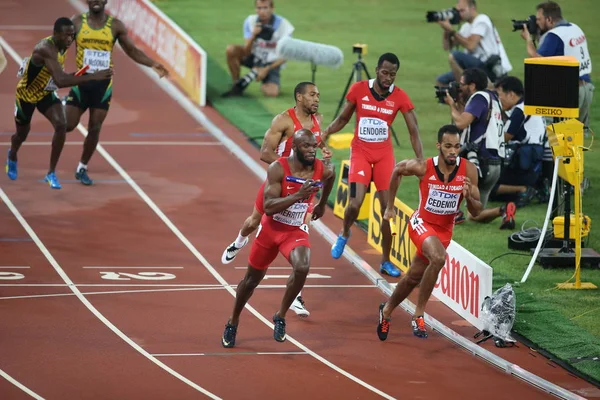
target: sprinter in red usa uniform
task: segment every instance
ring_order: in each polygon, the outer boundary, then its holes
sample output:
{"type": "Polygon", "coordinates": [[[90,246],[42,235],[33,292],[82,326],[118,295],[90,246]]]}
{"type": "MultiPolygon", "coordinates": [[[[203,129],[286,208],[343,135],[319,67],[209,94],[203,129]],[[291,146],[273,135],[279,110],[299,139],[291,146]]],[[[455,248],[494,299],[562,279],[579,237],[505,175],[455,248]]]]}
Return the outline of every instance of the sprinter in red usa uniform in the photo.
{"type": "MultiPolygon", "coordinates": [[[[472,215],[477,216],[481,211],[482,205],[479,199],[478,174],[475,166],[466,159],[458,157],[460,150],[460,131],[455,125],[444,125],[438,132],[438,156],[426,160],[418,159],[404,160],[397,164],[390,179],[390,198],[394,197],[402,176],[417,176],[420,181],[419,187],[420,201],[418,209],[411,216],[409,226],[409,235],[417,250],[407,273],[402,277],[388,301],[380,304],[377,332],[380,340],[386,340],[389,330],[392,312],[412,291],[416,285],[420,284],[417,306],[411,322],[414,336],[424,338],[428,337],[423,317],[426,304],[432,292],[439,273],[445,264],[446,256],[446,249],[451,242],[455,216],[463,199],[467,202],[467,208],[472,215]]],[[[394,219],[395,213],[393,204],[388,198],[388,206],[384,214],[384,219],[394,219]]]]}
{"type": "MultiPolygon", "coordinates": [[[[350,229],[356,220],[370,182],[373,181],[379,194],[382,209],[386,208],[389,179],[395,164],[394,154],[391,136],[391,126],[398,112],[402,113],[409,131],[412,146],[417,158],[422,158],[422,146],[419,136],[419,132],[412,102],[404,91],[393,84],[399,67],[399,60],[393,53],[384,53],[379,59],[376,71],[376,79],[357,82],[350,89],[346,97],[347,102],[341,113],[322,133],[322,140],[326,141],[327,135],[337,132],[345,126],[356,110],[356,125],[351,147],[349,179],[350,191],[350,201],[345,210],[343,228],[331,250],[332,258],[340,259],[350,235],[350,229]]],[[[400,272],[390,261],[392,238],[388,220],[382,224],[382,259],[380,271],[394,277],[400,276],[400,272]]]]}
{"type": "Polygon", "coordinates": [[[310,245],[308,231],[308,226],[305,222],[306,215],[316,193],[323,187],[322,195],[318,204],[314,207],[312,219],[318,219],[323,215],[327,206],[327,200],[332,188],[335,176],[334,170],[316,158],[317,141],[314,134],[308,129],[301,129],[294,134],[292,155],[280,158],[269,166],[266,185],[264,191],[264,212],[254,241],[251,248],[246,275],[237,287],[237,292],[232,314],[226,325],[221,344],[227,348],[234,347],[240,314],[256,288],[264,277],[269,266],[280,252],[289,261],[293,269],[279,309],[273,317],[274,327],[274,339],[282,343],[286,338],[286,325],[285,316],[292,303],[304,285],[310,267],[310,245]]]}

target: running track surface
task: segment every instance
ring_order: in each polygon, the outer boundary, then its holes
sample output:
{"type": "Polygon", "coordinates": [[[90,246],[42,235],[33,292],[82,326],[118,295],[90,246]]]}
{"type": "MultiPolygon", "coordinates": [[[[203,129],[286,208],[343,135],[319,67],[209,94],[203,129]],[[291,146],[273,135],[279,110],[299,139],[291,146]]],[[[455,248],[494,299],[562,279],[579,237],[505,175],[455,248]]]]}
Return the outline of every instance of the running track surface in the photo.
{"type": "MultiPolygon", "coordinates": [[[[115,52],[114,99],[100,139],[113,164],[97,151],[92,160],[89,173],[97,184],[87,188],[74,181],[73,173],[79,159],[83,137],[79,129],[70,134],[57,170],[64,189],[52,190],[41,181],[47,170],[52,128],[36,111],[29,140],[19,153],[19,179],[11,182],[4,174],[0,186],[8,201],[0,203],[0,371],[0,396],[3,400],[37,398],[118,399],[277,398],[296,399],[345,398],[368,399],[374,398],[469,399],[484,395],[489,399],[523,398],[540,399],[552,397],[482,361],[434,332],[425,341],[414,337],[409,328],[410,315],[400,308],[395,312],[388,342],[379,342],[375,332],[378,305],[386,297],[345,259],[332,260],[328,243],[315,232],[312,236],[312,270],[303,293],[312,315],[305,320],[288,313],[288,341],[275,343],[269,323],[280,302],[289,268],[280,256],[250,302],[256,313],[243,310],[235,349],[222,349],[219,340],[233,304],[232,290],[244,274],[249,245],[231,265],[221,265],[220,255],[250,211],[260,182],[254,175],[120,51],[115,52]],[[131,185],[115,167],[131,177],[131,185]]],[[[64,1],[14,0],[0,4],[3,24],[0,33],[21,57],[28,55],[36,41],[52,32],[35,27],[49,27],[58,16],[72,16],[76,11],[64,1]]],[[[521,345],[512,349],[497,349],[489,342],[484,347],[544,378],[586,397],[598,396],[596,389],[521,345]]],[[[12,60],[0,79],[0,150],[3,158],[14,127],[12,116],[17,65],[12,60]]],[[[476,330],[439,302],[432,301],[427,311],[459,333],[472,338],[476,330]]],[[[258,159],[258,152],[214,110],[207,108],[205,114],[248,153],[258,159]]],[[[365,235],[356,228],[350,246],[374,266],[379,258],[368,248],[365,235]]],[[[337,233],[341,221],[328,212],[323,221],[337,233]]],[[[74,46],[69,53],[67,71],[73,71],[74,46]]],[[[81,122],[87,126],[87,112],[81,122]]]]}

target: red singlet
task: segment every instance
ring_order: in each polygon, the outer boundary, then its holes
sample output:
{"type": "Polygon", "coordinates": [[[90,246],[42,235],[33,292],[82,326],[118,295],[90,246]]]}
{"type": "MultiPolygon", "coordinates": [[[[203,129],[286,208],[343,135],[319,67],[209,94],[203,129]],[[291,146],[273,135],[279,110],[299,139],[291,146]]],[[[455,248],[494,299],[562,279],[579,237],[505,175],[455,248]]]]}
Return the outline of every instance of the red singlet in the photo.
{"type": "MultiPolygon", "coordinates": [[[[293,135],[279,144],[277,148],[277,154],[282,157],[287,157],[292,154],[292,149],[293,135]]],[[[264,214],[263,208],[264,198],[264,187],[266,182],[263,182],[257,194],[255,202],[255,208],[262,214],[264,214]]],[[[318,144],[321,142],[321,132],[319,123],[314,114],[311,115],[313,126],[310,130],[313,132],[318,144]]],[[[294,132],[303,128],[302,124],[297,118],[294,107],[287,110],[294,123],[294,132]]]]}
{"type": "Polygon", "coordinates": [[[420,182],[419,187],[420,200],[418,209],[413,214],[410,219],[409,230],[410,237],[417,249],[417,255],[423,257],[422,246],[425,239],[431,236],[437,236],[446,249],[451,241],[455,215],[462,201],[462,195],[466,173],[466,161],[457,156],[455,168],[448,178],[448,183],[444,183],[444,176],[438,167],[438,156],[426,160],[427,166],[426,173],[420,182]]]}
{"type": "MultiPolygon", "coordinates": [[[[253,268],[261,270],[267,269],[279,252],[289,261],[289,255],[294,248],[301,246],[310,247],[307,229],[303,227],[305,218],[315,194],[313,194],[307,198],[290,205],[287,209],[270,216],[263,214],[257,234],[250,251],[249,264],[253,268]]],[[[287,176],[292,176],[287,158],[282,157],[278,160],[284,169],[284,175],[281,185],[281,198],[297,193],[303,184],[285,181],[287,176]]],[[[321,180],[323,173],[323,164],[321,160],[316,159],[312,179],[321,180]]]]}
{"type": "Polygon", "coordinates": [[[391,134],[391,126],[398,112],[405,113],[415,108],[408,95],[401,89],[393,85],[389,88],[389,94],[386,98],[378,100],[371,91],[375,80],[372,79],[358,82],[352,85],[346,97],[349,102],[355,104],[356,124],[351,147],[349,182],[361,183],[367,186],[373,181],[378,190],[389,190],[389,180],[395,164],[391,134]]]}

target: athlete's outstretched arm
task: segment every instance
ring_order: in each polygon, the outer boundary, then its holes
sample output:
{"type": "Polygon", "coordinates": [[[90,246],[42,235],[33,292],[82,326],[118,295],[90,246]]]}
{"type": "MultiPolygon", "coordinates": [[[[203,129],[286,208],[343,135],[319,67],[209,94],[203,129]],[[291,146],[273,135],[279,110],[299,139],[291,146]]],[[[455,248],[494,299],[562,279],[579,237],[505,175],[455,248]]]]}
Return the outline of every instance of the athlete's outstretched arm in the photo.
{"type": "Polygon", "coordinates": [[[133,41],[129,38],[127,30],[123,22],[115,18],[113,24],[116,31],[115,35],[120,45],[128,56],[137,63],[150,67],[157,72],[160,78],[169,75],[169,71],[161,64],[153,60],[149,57],[133,43],[133,41]]]}
{"type": "Polygon", "coordinates": [[[32,54],[32,61],[38,65],[43,64],[49,71],[56,86],[60,88],[74,86],[93,80],[102,80],[109,79],[112,75],[112,69],[97,71],[94,73],[80,76],[76,76],[65,73],[57,58],[57,52],[46,44],[35,48],[32,54]]]}
{"type": "Polygon", "coordinates": [[[323,216],[327,207],[327,203],[328,199],[333,187],[335,179],[335,168],[332,163],[329,165],[324,165],[323,180],[324,184],[323,189],[319,203],[315,206],[312,217],[312,220],[317,220],[323,216]]]}
{"type": "Polygon", "coordinates": [[[283,114],[279,114],[274,117],[270,126],[266,132],[264,138],[261,148],[260,157],[261,161],[270,164],[277,160],[280,157],[277,153],[277,148],[280,142],[285,135],[288,128],[289,130],[289,116],[283,114]]]}
{"type": "Polygon", "coordinates": [[[461,160],[467,162],[466,167],[466,175],[464,185],[463,193],[463,197],[467,203],[467,208],[469,212],[473,217],[477,217],[483,209],[482,205],[480,201],[480,193],[478,187],[478,174],[477,169],[474,164],[465,159],[461,160]]]}
{"type": "Polygon", "coordinates": [[[403,113],[404,119],[409,132],[411,144],[415,154],[416,158],[421,159],[423,158],[422,142],[421,142],[417,120],[413,109],[403,113]]]}
{"type": "Polygon", "coordinates": [[[266,215],[271,216],[286,209],[293,204],[300,200],[308,197],[319,190],[319,187],[314,185],[316,183],[311,179],[306,181],[302,186],[299,191],[289,196],[281,197],[281,183],[285,174],[283,168],[277,160],[269,166],[267,173],[267,179],[264,190],[264,210],[266,215]]]}
{"type": "Polygon", "coordinates": [[[390,220],[394,218],[395,214],[394,204],[396,195],[402,176],[416,176],[420,178],[424,176],[426,172],[426,162],[422,159],[409,159],[398,162],[394,169],[390,181],[390,186],[388,194],[388,200],[386,209],[384,213],[384,219],[390,220]]]}
{"type": "Polygon", "coordinates": [[[356,106],[355,104],[347,100],[346,103],[342,111],[335,120],[331,122],[329,126],[322,132],[322,141],[325,142],[328,135],[340,131],[350,120],[355,110],[356,106]]]}

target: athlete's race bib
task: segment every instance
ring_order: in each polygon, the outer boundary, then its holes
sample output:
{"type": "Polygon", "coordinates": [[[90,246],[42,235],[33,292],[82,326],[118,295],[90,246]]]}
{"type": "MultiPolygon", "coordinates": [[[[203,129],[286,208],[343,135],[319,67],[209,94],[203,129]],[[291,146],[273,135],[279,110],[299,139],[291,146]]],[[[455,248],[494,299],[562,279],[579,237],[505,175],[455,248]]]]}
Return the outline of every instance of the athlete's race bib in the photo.
{"type": "Polygon", "coordinates": [[[438,190],[430,190],[424,209],[432,213],[440,215],[444,215],[455,214],[458,208],[461,193],[454,193],[438,190]]]}
{"type": "Polygon", "coordinates": [[[279,213],[273,215],[273,220],[287,225],[299,227],[304,224],[305,215],[308,209],[309,205],[308,203],[295,203],[289,207],[285,210],[279,213]]]}
{"type": "Polygon", "coordinates": [[[44,89],[45,91],[49,91],[52,92],[58,90],[58,88],[56,84],[55,83],[52,78],[50,78],[47,84],[44,89]]]}
{"type": "Polygon", "coordinates": [[[378,118],[370,117],[362,117],[359,122],[358,131],[358,138],[363,141],[368,142],[382,142],[388,140],[388,127],[387,122],[378,118]]]}
{"type": "Polygon", "coordinates": [[[27,68],[27,65],[30,59],[29,57],[25,57],[22,61],[18,70],[17,75],[18,78],[22,78],[24,75],[27,68]]]}
{"type": "Polygon", "coordinates": [[[89,70],[86,72],[92,73],[96,71],[108,69],[110,67],[111,53],[110,51],[93,50],[89,49],[84,49],[84,53],[83,62],[84,65],[89,65],[89,70]]]}

